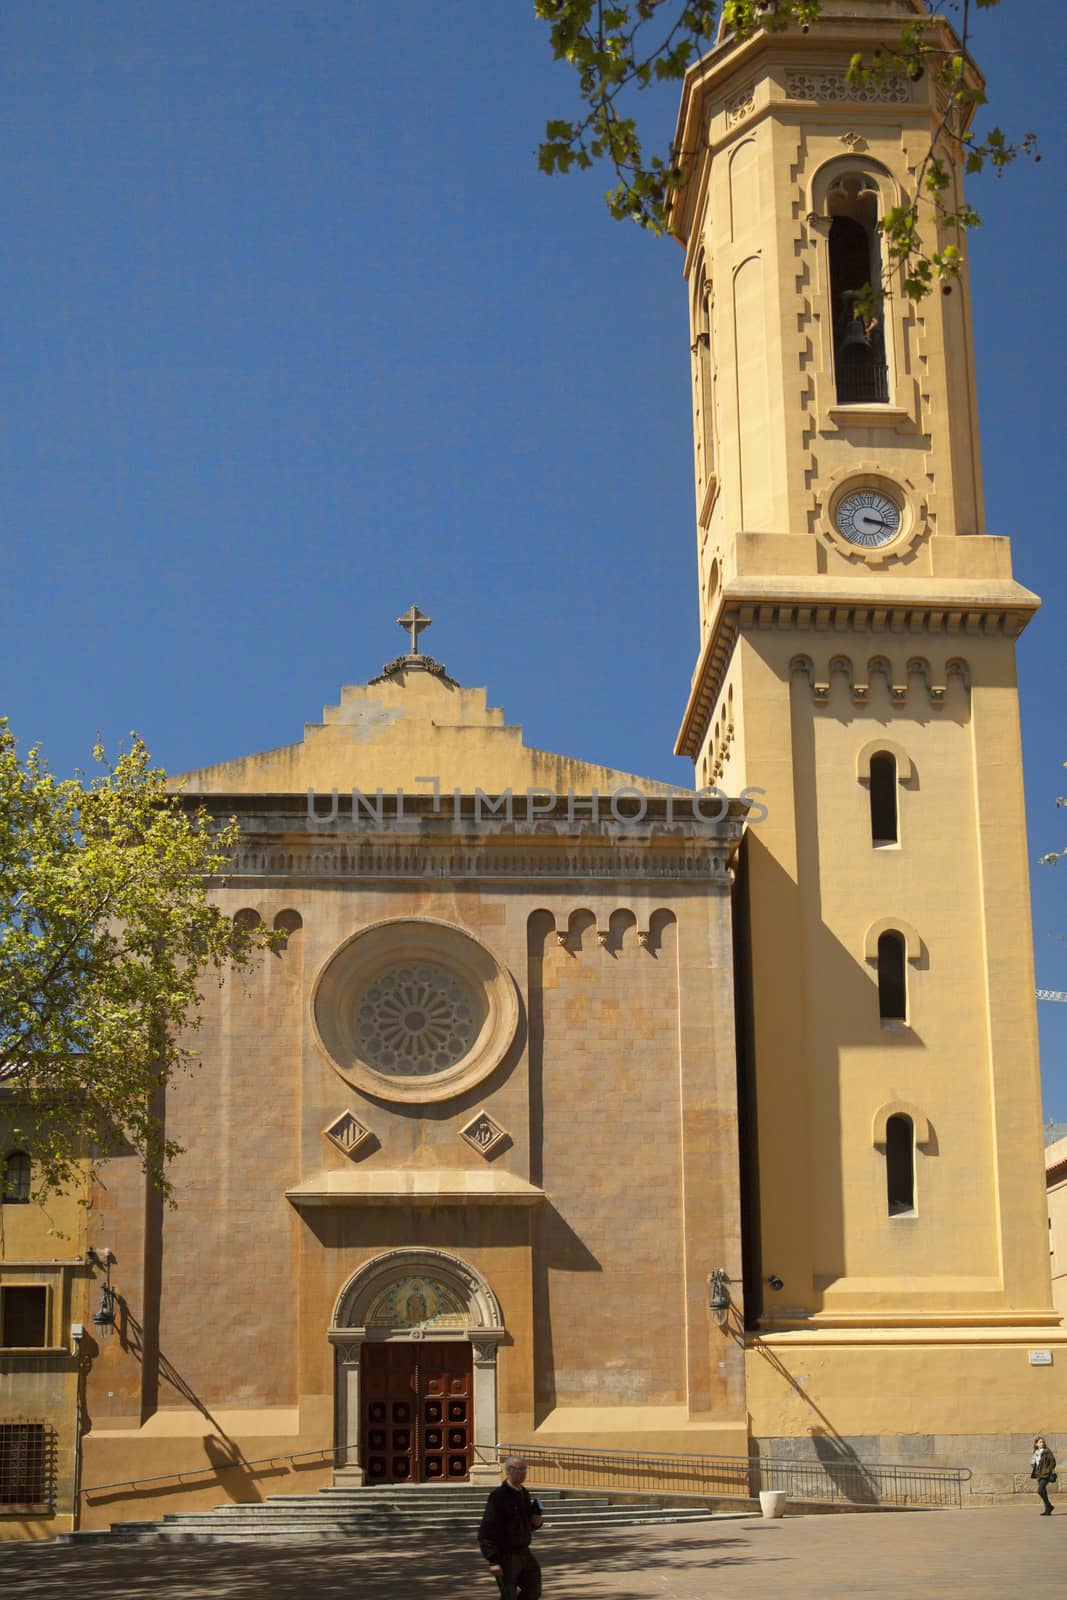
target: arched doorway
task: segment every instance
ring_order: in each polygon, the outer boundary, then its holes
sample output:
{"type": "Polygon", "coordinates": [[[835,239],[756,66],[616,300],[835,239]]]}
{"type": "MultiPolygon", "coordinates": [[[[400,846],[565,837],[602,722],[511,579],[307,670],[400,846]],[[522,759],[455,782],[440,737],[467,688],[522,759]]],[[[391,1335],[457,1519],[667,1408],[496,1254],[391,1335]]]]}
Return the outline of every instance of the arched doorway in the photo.
{"type": "Polygon", "coordinates": [[[337,1441],[346,1479],[365,1482],[497,1482],[497,1350],[505,1334],[497,1299],[483,1277],[460,1259],[442,1251],[409,1247],[386,1252],[364,1265],[345,1285],[337,1301],[329,1337],[336,1351],[337,1441]]]}

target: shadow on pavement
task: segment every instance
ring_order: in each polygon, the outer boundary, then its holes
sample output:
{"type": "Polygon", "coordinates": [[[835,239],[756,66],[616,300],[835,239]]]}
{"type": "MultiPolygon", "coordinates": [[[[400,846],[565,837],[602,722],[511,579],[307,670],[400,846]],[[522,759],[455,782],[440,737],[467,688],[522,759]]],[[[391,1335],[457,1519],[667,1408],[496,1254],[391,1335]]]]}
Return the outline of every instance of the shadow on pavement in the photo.
{"type": "MultiPolygon", "coordinates": [[[[480,1595],[493,1600],[497,1589],[476,1550],[442,1550],[422,1543],[368,1548],[344,1543],[309,1545],[175,1545],[62,1547],[53,1545],[7,1547],[0,1581],[0,1594],[32,1595],[34,1600],[112,1600],[117,1592],[126,1600],[469,1600],[480,1595]]],[[[671,1546],[658,1540],[651,1546],[639,1533],[609,1540],[545,1538],[537,1549],[546,1575],[546,1593],[577,1599],[603,1591],[603,1580],[609,1575],[611,1600],[639,1600],[648,1590],[627,1587],[624,1574],[652,1569],[698,1579],[755,1561],[778,1560],[777,1556],[749,1551],[745,1541],[709,1530],[708,1540],[671,1546]]]]}

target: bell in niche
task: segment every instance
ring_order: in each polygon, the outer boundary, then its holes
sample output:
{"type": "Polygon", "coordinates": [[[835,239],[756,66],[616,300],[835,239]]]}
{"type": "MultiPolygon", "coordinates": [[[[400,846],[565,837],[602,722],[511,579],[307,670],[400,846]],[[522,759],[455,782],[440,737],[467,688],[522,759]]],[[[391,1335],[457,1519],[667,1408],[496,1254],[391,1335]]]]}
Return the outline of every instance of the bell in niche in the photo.
{"type": "Polygon", "coordinates": [[[849,319],[839,346],[839,353],[844,354],[862,348],[869,349],[869,340],[862,320],[854,316],[849,319]]]}

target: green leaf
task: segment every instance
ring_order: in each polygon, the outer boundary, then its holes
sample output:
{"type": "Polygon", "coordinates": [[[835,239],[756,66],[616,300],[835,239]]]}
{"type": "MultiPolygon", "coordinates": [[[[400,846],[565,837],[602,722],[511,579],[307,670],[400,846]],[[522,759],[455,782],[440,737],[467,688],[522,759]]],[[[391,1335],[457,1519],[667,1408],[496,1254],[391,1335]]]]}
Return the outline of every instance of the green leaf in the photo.
{"type": "Polygon", "coordinates": [[[0,963],[0,1066],[12,1070],[32,1160],[37,1197],[73,1186],[83,1192],[85,1176],[95,1169],[94,1147],[105,1153],[120,1146],[137,1151],[151,1180],[166,1192],[165,1162],[176,1147],[164,1138],[156,1110],[158,1088],[193,1059],[190,1038],[199,1024],[203,975],[245,965],[275,942],[275,935],[235,927],[210,898],[209,883],[223,875],[237,840],[236,823],[219,825],[173,792],[138,737],[112,764],[98,747],[93,753],[101,769],[88,784],[53,778],[34,749],[21,758],[7,723],[0,720],[0,917],[3,957],[0,963]]]}

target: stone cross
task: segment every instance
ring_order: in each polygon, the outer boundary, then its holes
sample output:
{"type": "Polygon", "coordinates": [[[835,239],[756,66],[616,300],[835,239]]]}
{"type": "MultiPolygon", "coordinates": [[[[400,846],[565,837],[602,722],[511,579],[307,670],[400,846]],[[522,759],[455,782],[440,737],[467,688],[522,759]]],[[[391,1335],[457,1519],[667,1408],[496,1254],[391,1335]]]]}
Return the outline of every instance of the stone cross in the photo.
{"type": "Polygon", "coordinates": [[[411,654],[419,655],[418,638],[421,632],[431,624],[432,620],[423,614],[416,605],[412,604],[408,613],[397,619],[397,625],[410,632],[411,638],[411,654]]]}

